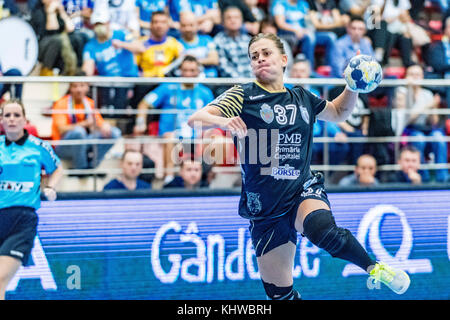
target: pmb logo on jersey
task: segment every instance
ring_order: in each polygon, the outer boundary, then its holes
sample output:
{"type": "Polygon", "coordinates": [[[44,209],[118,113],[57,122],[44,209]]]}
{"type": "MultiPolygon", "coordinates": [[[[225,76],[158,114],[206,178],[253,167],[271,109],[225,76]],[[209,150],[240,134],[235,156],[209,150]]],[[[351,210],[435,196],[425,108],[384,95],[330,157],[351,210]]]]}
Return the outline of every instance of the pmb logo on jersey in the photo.
{"type": "Polygon", "coordinates": [[[296,180],[300,175],[300,170],[298,170],[286,164],[285,166],[273,167],[272,170],[271,176],[275,178],[277,180],[282,179],[282,180],[286,179],[291,180],[296,180]]]}
{"type": "Polygon", "coordinates": [[[260,112],[261,118],[268,124],[272,123],[274,119],[274,113],[271,107],[267,104],[263,104],[261,107],[260,112]]]}

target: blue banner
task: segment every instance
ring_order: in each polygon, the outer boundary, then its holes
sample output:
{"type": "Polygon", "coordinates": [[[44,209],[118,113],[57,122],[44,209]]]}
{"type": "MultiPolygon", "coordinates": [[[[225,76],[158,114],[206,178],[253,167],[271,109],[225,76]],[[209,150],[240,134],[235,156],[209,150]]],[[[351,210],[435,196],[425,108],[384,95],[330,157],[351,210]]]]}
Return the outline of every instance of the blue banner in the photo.
{"type": "MultiPolygon", "coordinates": [[[[265,294],[261,283],[248,229],[248,221],[237,215],[239,196],[229,196],[163,197],[126,199],[63,200],[50,203],[44,202],[39,212],[38,236],[32,253],[33,263],[30,267],[22,267],[8,286],[6,299],[193,299],[265,299],[265,294]]],[[[450,299],[450,245],[449,234],[450,190],[428,190],[424,191],[392,191],[333,193],[329,194],[333,212],[338,225],[349,229],[374,258],[405,269],[411,277],[411,287],[404,295],[396,295],[384,286],[373,285],[359,268],[342,260],[335,259],[313,245],[305,238],[299,236],[294,269],[294,285],[305,299],[450,299]]]]}

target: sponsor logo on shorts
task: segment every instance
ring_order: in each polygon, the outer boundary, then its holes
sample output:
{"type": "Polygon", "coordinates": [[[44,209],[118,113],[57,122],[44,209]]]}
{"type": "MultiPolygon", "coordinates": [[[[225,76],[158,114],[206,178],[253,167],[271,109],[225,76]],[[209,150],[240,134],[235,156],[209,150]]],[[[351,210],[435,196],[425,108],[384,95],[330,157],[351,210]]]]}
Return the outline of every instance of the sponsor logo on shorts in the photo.
{"type": "Polygon", "coordinates": [[[275,178],[277,180],[281,179],[284,180],[296,180],[300,175],[300,170],[298,170],[286,164],[285,166],[275,167],[272,168],[271,176],[275,178]]]}
{"type": "Polygon", "coordinates": [[[25,257],[23,256],[25,255],[21,252],[15,250],[11,250],[10,253],[11,255],[20,257],[21,258],[25,257]]]}
{"type": "Polygon", "coordinates": [[[255,215],[261,212],[262,206],[259,193],[250,192],[246,192],[247,196],[247,207],[249,210],[251,214],[255,215]]]}
{"type": "Polygon", "coordinates": [[[301,193],[301,197],[309,197],[311,196],[320,198],[321,197],[324,190],[323,188],[319,188],[315,190],[312,188],[310,187],[301,193]]]}

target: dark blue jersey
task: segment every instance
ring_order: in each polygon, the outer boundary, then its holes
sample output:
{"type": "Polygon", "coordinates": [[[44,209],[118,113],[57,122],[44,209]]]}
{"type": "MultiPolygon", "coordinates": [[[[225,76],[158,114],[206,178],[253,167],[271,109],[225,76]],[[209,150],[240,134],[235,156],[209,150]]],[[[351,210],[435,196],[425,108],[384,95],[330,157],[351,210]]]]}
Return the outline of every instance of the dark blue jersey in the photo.
{"type": "Polygon", "coordinates": [[[224,117],[233,117],[240,116],[247,126],[248,132],[247,137],[234,140],[240,156],[242,176],[242,190],[239,208],[239,214],[245,218],[256,219],[273,218],[287,213],[299,201],[295,200],[307,186],[303,184],[311,177],[310,164],[312,154],[313,128],[316,117],[326,106],[326,101],[317,97],[308,91],[300,87],[273,92],[269,92],[256,82],[242,85],[237,85],[225,92],[210,104],[220,109],[224,117]]]}

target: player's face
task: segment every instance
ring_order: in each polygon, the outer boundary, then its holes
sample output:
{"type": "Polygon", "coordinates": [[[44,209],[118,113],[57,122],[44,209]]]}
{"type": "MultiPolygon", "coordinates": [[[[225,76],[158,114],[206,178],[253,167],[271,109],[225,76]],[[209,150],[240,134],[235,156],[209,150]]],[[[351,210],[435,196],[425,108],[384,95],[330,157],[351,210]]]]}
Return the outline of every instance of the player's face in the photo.
{"type": "Polygon", "coordinates": [[[287,56],[282,54],[273,41],[269,39],[261,39],[251,44],[249,51],[252,69],[255,76],[260,82],[267,83],[272,82],[278,79],[283,75],[283,69],[287,64],[287,56]]]}
{"type": "Polygon", "coordinates": [[[417,152],[403,151],[398,162],[402,171],[406,173],[407,173],[412,170],[414,171],[418,171],[420,166],[420,154],[417,152]]]}
{"type": "Polygon", "coordinates": [[[202,174],[202,167],[201,163],[194,161],[186,161],[183,165],[180,171],[180,175],[182,178],[185,184],[185,186],[191,186],[195,185],[200,182],[202,174]]]}
{"type": "Polygon", "coordinates": [[[26,119],[23,112],[22,108],[19,104],[15,103],[9,103],[4,106],[2,115],[0,119],[0,123],[1,123],[4,129],[7,134],[18,134],[22,132],[26,123],[26,119]]]}
{"type": "Polygon", "coordinates": [[[128,152],[125,156],[125,157],[122,161],[122,168],[124,176],[128,179],[136,179],[140,174],[142,170],[143,164],[142,154],[141,154],[137,152],[128,152]]]}

